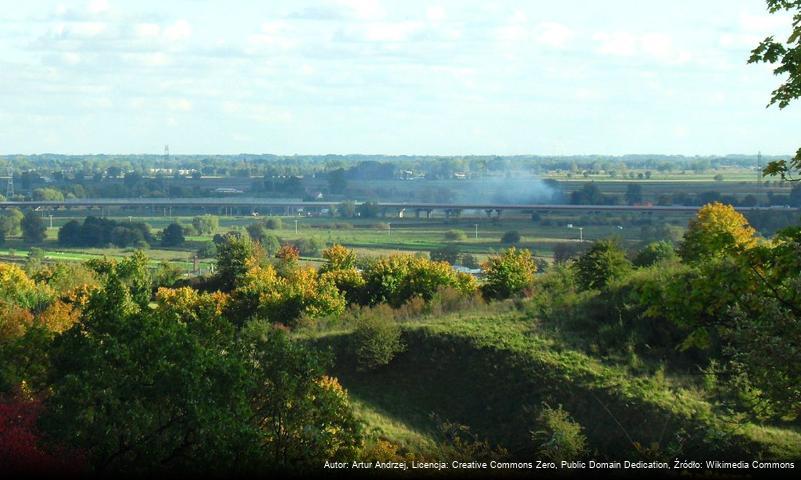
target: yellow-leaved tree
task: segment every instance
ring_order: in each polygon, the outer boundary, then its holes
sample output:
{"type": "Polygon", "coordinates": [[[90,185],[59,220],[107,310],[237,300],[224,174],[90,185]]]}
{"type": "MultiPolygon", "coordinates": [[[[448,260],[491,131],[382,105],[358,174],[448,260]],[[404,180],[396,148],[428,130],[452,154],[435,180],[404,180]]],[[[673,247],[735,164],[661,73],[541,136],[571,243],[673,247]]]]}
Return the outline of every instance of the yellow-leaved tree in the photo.
{"type": "Polygon", "coordinates": [[[756,245],[756,232],[750,225],[745,217],[731,206],[717,202],[713,202],[702,207],[698,212],[695,218],[690,221],[682,243],[679,252],[683,259],[687,261],[695,261],[711,257],[724,255],[748,249],[756,245]]]}

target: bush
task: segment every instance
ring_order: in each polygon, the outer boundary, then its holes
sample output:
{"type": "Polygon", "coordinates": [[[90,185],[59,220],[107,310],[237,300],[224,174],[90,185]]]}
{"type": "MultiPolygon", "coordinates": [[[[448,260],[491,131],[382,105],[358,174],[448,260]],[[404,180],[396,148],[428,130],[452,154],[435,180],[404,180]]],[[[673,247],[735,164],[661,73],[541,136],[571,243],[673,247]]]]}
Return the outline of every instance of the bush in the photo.
{"type": "Polygon", "coordinates": [[[587,441],[581,425],[573,420],[567,411],[563,410],[561,406],[555,409],[545,405],[539,419],[543,424],[543,429],[532,433],[532,438],[537,444],[539,454],[549,460],[556,462],[577,460],[585,454],[587,441]]]}
{"type": "Polygon", "coordinates": [[[301,255],[305,257],[320,257],[325,244],[320,240],[316,238],[304,238],[292,242],[292,245],[296,247],[301,255]]]}
{"type": "Polygon", "coordinates": [[[197,254],[198,258],[214,258],[217,254],[217,244],[211,241],[205,243],[202,247],[198,249],[197,254]]]}
{"type": "Polygon", "coordinates": [[[279,217],[272,217],[265,220],[264,224],[265,228],[273,230],[279,230],[283,228],[282,219],[279,217]]]}
{"type": "Polygon", "coordinates": [[[444,236],[445,240],[452,241],[462,241],[467,239],[467,236],[465,232],[461,230],[452,229],[447,231],[444,236]]]}
{"type": "Polygon", "coordinates": [[[454,245],[445,245],[447,246],[431,251],[430,254],[430,259],[434,261],[444,261],[452,265],[456,264],[458,261],[460,256],[460,252],[458,247],[454,245]]]}
{"type": "Polygon", "coordinates": [[[615,240],[602,240],[594,243],[590,249],[578,259],[575,265],[577,272],[577,279],[581,288],[586,290],[593,289],[602,289],[612,280],[623,276],[631,270],[631,264],[615,240]]]}
{"type": "Polygon", "coordinates": [[[520,242],[522,238],[521,234],[517,231],[506,231],[503,235],[501,239],[501,243],[506,244],[515,244],[520,242]]]}
{"type": "Polygon", "coordinates": [[[463,254],[461,257],[461,265],[467,268],[476,269],[480,268],[480,263],[474,255],[470,254],[463,254]]]}
{"type": "Polygon", "coordinates": [[[354,351],[360,370],[373,370],[390,363],[396,355],[405,349],[401,337],[401,331],[399,325],[392,320],[392,315],[384,311],[386,308],[365,309],[357,322],[356,328],[353,335],[354,351]]]}
{"type": "Polygon", "coordinates": [[[485,278],[483,289],[485,297],[503,299],[518,294],[532,284],[536,270],[536,265],[529,250],[522,249],[518,250],[514,247],[510,247],[498,256],[491,257],[483,267],[485,278]]]}
{"type": "Polygon", "coordinates": [[[219,227],[219,219],[217,216],[207,215],[199,216],[193,218],[192,223],[196,231],[200,234],[213,234],[219,227]]]}
{"type": "Polygon", "coordinates": [[[671,260],[677,258],[677,254],[672,244],[666,241],[651,242],[636,254],[633,262],[636,267],[647,267],[666,260],[671,260]]]}

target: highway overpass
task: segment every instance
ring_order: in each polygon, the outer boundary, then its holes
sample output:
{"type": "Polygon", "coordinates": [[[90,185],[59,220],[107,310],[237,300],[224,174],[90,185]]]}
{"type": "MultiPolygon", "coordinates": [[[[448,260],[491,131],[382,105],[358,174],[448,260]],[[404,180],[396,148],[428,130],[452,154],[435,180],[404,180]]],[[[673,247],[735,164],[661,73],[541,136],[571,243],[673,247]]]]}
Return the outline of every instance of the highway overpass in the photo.
{"type": "MultiPolygon", "coordinates": [[[[94,208],[134,208],[138,207],[158,209],[181,208],[188,207],[230,209],[225,211],[243,210],[265,212],[275,209],[312,211],[338,206],[339,202],[288,200],[279,200],[260,198],[234,198],[228,197],[216,198],[111,198],[72,199],[57,201],[8,201],[0,202],[0,209],[10,208],[48,210],[67,208],[71,209],[94,208]]],[[[434,211],[442,211],[447,214],[467,210],[482,211],[488,214],[509,211],[529,212],[538,211],[648,212],[695,212],[700,207],[679,205],[663,206],[596,205],[546,204],[438,203],[399,202],[378,202],[377,207],[388,212],[398,212],[429,215],[434,211]]],[[[798,211],[799,208],[775,207],[736,207],[740,211],[798,211]]],[[[365,202],[354,202],[357,206],[365,202]]]]}

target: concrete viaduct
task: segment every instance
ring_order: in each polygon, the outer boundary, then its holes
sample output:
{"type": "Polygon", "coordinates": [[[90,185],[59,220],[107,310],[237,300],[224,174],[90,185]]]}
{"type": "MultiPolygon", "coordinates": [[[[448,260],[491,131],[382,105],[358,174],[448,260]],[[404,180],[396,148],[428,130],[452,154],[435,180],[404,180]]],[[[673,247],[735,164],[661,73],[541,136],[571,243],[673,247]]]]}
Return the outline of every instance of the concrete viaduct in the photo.
{"type": "MultiPolygon", "coordinates": [[[[287,200],[276,200],[257,198],[154,198],[72,199],[57,201],[44,200],[40,201],[8,201],[0,202],[0,209],[12,208],[46,210],[67,209],[118,208],[126,209],[137,208],[151,208],[155,211],[177,208],[186,208],[217,209],[225,214],[240,213],[244,211],[261,213],[279,211],[283,211],[285,215],[295,215],[301,209],[305,211],[318,211],[329,208],[336,208],[341,202],[287,200]]],[[[487,216],[500,216],[502,212],[567,211],[602,212],[645,212],[660,213],[695,212],[700,207],[675,205],[667,206],[592,205],[552,204],[502,204],[468,203],[461,204],[443,203],[379,202],[374,204],[385,216],[387,212],[393,212],[401,217],[411,214],[430,217],[433,211],[442,211],[446,217],[457,216],[464,210],[485,212],[487,216]]],[[[798,208],[782,207],[736,207],[740,212],[755,211],[798,211],[798,208]]],[[[356,207],[365,202],[353,202],[356,207]]]]}

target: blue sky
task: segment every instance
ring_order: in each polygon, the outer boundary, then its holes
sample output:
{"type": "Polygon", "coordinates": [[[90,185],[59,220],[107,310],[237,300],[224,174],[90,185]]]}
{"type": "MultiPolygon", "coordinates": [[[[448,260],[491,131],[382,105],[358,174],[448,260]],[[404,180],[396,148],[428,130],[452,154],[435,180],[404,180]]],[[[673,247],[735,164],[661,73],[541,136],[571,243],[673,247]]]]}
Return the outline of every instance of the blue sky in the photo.
{"type": "Polygon", "coordinates": [[[764,35],[789,33],[790,17],[767,14],[763,0],[590,1],[354,0],[304,1],[99,0],[68,2],[0,0],[0,153],[159,153],[167,143],[173,153],[369,153],[458,155],[477,154],[589,154],[662,153],[666,154],[791,153],[801,144],[801,106],[765,109],[771,90],[780,82],[766,65],[745,65],[749,52],[764,35]]]}

